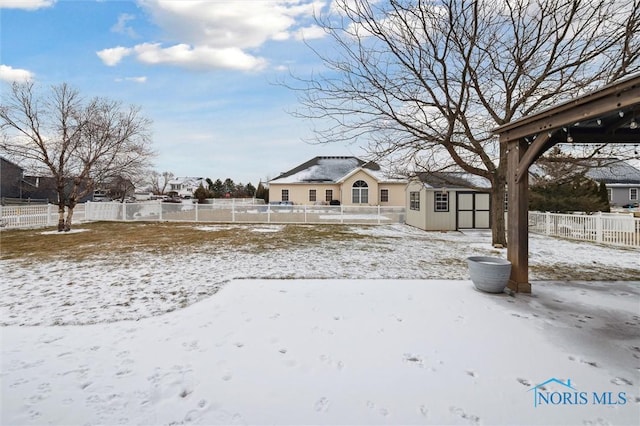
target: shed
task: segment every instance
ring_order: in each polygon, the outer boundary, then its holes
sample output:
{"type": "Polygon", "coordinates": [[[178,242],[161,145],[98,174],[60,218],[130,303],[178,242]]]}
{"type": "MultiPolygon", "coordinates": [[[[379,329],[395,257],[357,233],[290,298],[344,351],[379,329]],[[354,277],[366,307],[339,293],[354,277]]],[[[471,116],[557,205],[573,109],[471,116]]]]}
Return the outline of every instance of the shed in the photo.
{"type": "Polygon", "coordinates": [[[486,179],[466,173],[446,172],[429,173],[425,172],[417,174],[409,183],[407,187],[406,223],[411,226],[430,231],[438,231],[468,229],[490,229],[491,225],[490,214],[491,209],[490,196],[490,182],[486,179]]]}

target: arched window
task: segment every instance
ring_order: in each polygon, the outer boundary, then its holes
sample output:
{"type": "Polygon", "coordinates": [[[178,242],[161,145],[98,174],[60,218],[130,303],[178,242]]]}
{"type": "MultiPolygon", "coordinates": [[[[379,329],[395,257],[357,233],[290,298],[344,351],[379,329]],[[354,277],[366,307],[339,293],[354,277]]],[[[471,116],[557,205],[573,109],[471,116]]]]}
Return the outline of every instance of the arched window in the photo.
{"type": "Polygon", "coordinates": [[[352,204],[368,204],[368,184],[362,180],[358,180],[353,184],[352,191],[352,204]]]}

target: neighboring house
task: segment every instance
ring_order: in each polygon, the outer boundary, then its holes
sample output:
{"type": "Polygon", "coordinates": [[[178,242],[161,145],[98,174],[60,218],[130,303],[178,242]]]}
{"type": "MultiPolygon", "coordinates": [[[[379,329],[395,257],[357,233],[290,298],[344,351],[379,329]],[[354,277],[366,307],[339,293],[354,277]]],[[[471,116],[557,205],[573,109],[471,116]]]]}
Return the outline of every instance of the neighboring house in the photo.
{"type": "MultiPolygon", "coordinates": [[[[56,180],[52,177],[30,176],[24,176],[23,198],[28,198],[46,200],[50,203],[54,204],[58,204],[58,195],[56,187],[56,180]]],[[[93,191],[89,191],[86,195],[80,198],[77,202],[80,203],[93,200],[93,191]]],[[[69,194],[71,191],[73,186],[73,182],[70,178],[66,180],[65,190],[65,194],[69,194]]],[[[91,182],[87,180],[80,188],[81,191],[85,191],[91,184],[91,182]]]]}
{"type": "Polygon", "coordinates": [[[292,169],[269,181],[269,202],[282,202],[306,205],[334,204],[376,206],[405,206],[405,188],[408,181],[404,178],[390,177],[382,171],[379,165],[373,162],[366,162],[355,157],[347,156],[318,156],[292,169]]]}
{"type": "Polygon", "coordinates": [[[607,190],[611,207],[619,207],[631,205],[637,206],[640,201],[640,170],[628,163],[620,161],[606,166],[596,167],[592,168],[587,171],[586,176],[600,183],[604,181],[607,190]]]}
{"type": "MultiPolygon", "coordinates": [[[[0,156],[0,197],[5,198],[12,198],[24,200],[37,200],[37,202],[57,204],[58,200],[58,194],[56,188],[56,183],[53,177],[25,175],[23,168],[9,161],[0,156]]],[[[70,194],[73,184],[72,179],[66,179],[65,192],[70,194]]],[[[83,202],[92,200],[93,196],[93,192],[89,190],[88,194],[81,198],[78,202],[83,202]]],[[[80,188],[82,192],[90,187],[92,181],[86,180],[80,188]]]]}
{"type": "Polygon", "coordinates": [[[9,161],[4,158],[0,157],[0,195],[3,199],[10,198],[17,200],[36,200],[44,203],[49,202],[53,203],[57,202],[57,194],[55,191],[55,186],[52,178],[47,178],[24,175],[24,169],[16,164],[9,161]]]}
{"type": "Polygon", "coordinates": [[[406,224],[425,230],[432,231],[458,230],[463,229],[487,229],[491,228],[490,211],[491,207],[490,198],[490,182],[483,178],[465,173],[443,172],[434,173],[419,173],[407,184],[406,224]]]}
{"type": "Polygon", "coordinates": [[[182,198],[193,198],[193,194],[197,188],[201,185],[207,187],[206,179],[201,177],[175,177],[168,182],[167,193],[174,193],[178,196],[182,198]]]}
{"type": "Polygon", "coordinates": [[[22,198],[22,189],[24,173],[24,169],[16,164],[0,156],[0,198],[22,198]]]}

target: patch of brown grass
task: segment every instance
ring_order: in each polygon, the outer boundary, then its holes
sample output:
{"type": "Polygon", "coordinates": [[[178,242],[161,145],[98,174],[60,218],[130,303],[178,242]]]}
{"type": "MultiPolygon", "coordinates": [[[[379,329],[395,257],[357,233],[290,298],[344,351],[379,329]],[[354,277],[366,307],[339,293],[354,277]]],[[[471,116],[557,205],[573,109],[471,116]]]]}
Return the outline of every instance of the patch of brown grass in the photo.
{"type": "Polygon", "coordinates": [[[176,223],[138,222],[96,222],[74,226],[75,231],[83,228],[84,232],[45,234],[43,229],[21,230],[4,230],[0,232],[0,258],[25,260],[34,259],[45,260],[61,258],[80,261],[91,258],[98,258],[116,253],[131,254],[142,252],[162,254],[173,253],[205,253],[231,249],[244,252],[260,252],[298,247],[318,246],[322,243],[373,238],[346,231],[346,227],[341,225],[286,225],[277,232],[258,232],[250,226],[236,225],[196,225],[176,223]],[[197,229],[204,226],[207,230],[197,229]]]}

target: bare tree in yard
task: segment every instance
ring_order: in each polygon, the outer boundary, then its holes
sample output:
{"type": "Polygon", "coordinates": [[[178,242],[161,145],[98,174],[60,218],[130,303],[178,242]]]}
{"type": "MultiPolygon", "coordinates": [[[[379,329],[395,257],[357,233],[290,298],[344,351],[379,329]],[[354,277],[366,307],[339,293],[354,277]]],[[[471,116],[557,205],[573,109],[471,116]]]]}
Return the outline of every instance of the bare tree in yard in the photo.
{"type": "Polygon", "coordinates": [[[336,0],[328,13],[316,19],[333,43],[329,51],[314,49],[327,71],[305,78],[297,75],[289,86],[298,91],[302,106],[294,115],[315,120],[317,142],[347,141],[356,143],[365,140],[371,156],[425,171],[459,170],[488,179],[492,186],[493,244],[505,244],[504,202],[507,164],[506,147],[499,144],[490,131],[498,126],[627,76],[639,70],[640,38],[640,0],[481,0],[475,1],[453,0],[428,1],[416,0],[336,0]]]}
{"type": "Polygon", "coordinates": [[[9,94],[3,97],[0,113],[2,129],[8,136],[2,143],[2,149],[14,158],[21,160],[36,171],[50,174],[55,179],[58,196],[59,217],[58,231],[67,231],[71,229],[74,208],[80,199],[93,191],[95,182],[100,182],[110,177],[125,175],[144,168],[151,157],[149,131],[150,121],[140,115],[140,110],[136,107],[124,108],[121,103],[103,98],[95,98],[87,102],[80,95],[78,91],[65,84],[55,86],[45,95],[38,94],[33,83],[14,83],[9,94]]]}
{"type": "Polygon", "coordinates": [[[161,173],[156,171],[151,171],[148,181],[154,194],[159,195],[165,194],[167,187],[169,181],[174,178],[174,174],[166,171],[161,173]]]}

